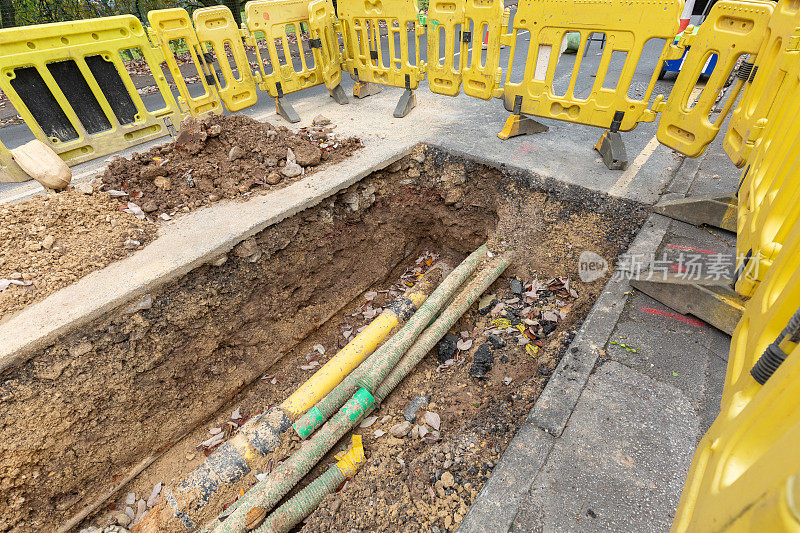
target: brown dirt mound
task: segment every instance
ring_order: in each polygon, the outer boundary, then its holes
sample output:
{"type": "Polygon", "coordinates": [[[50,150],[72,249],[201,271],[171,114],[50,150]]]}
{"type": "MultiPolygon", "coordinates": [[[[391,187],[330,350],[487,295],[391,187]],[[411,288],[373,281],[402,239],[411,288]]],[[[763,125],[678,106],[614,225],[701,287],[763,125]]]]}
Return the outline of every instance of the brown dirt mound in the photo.
{"type": "Polygon", "coordinates": [[[128,255],[153,239],[156,233],[156,226],[152,221],[139,219],[119,210],[119,202],[105,194],[86,195],[72,189],[55,195],[33,198],[23,203],[0,206],[0,278],[22,281],[31,285],[11,285],[0,293],[0,320],[7,318],[14,312],[74,282],[89,273],[128,255]]]}
{"type": "Polygon", "coordinates": [[[294,133],[282,126],[274,127],[245,116],[213,116],[200,122],[190,117],[181,125],[181,133],[175,143],[155,148],[127,159],[120,158],[111,162],[102,178],[105,189],[122,191],[129,194],[125,201],[133,201],[146,213],[173,215],[178,212],[185,212],[221,199],[238,197],[252,190],[269,191],[300,179],[321,163],[342,161],[360,147],[360,141],[354,138],[339,140],[332,137],[332,128],[319,127],[294,133]],[[293,176],[286,169],[288,149],[294,153],[298,165],[303,168],[301,175],[293,176]]]}

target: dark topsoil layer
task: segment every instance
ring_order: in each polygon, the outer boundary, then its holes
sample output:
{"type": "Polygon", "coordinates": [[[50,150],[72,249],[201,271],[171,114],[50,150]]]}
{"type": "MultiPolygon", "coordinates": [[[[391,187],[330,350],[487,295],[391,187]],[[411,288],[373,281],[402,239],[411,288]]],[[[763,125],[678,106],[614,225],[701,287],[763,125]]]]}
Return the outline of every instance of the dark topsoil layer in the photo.
{"type": "MultiPolygon", "coordinates": [[[[371,304],[383,306],[389,301],[384,291],[398,286],[398,276],[415,267],[418,256],[429,250],[454,265],[486,239],[494,249],[513,248],[515,263],[490,289],[489,308],[471,308],[452,330],[473,342],[445,366],[433,351],[381,406],[372,425],[354,431],[363,436],[368,461],[340,491],[332,495],[304,523],[302,531],[406,531],[455,530],[556,366],[566,347],[605,283],[605,279],[586,284],[575,280],[578,255],[586,249],[599,253],[610,262],[627,246],[643,218],[641,209],[579,188],[539,181],[525,176],[504,177],[501,173],[427,148],[339,194],[333,206],[346,205],[350,224],[334,232],[367,233],[390,225],[402,232],[412,232],[415,246],[388,275],[367,288],[379,294],[371,304]],[[527,350],[519,342],[519,331],[498,333],[503,345],[490,347],[493,363],[484,378],[474,378],[475,353],[486,343],[486,331],[505,318],[517,323],[523,316],[539,324],[525,328],[535,350],[527,350]],[[413,434],[396,439],[390,429],[403,421],[402,412],[414,397],[425,394],[431,403],[419,410],[415,424],[431,431],[423,440],[413,434]],[[521,281],[526,290],[537,281],[543,289],[536,299],[521,298],[512,291],[511,279],[521,281]],[[437,436],[423,418],[427,410],[438,414],[442,423],[437,436]],[[554,323],[548,319],[553,312],[562,313],[554,323]]],[[[116,500],[92,521],[106,524],[110,514],[123,512],[125,494],[132,492],[145,499],[158,482],[171,487],[201,463],[206,455],[195,446],[211,436],[210,429],[227,427],[236,409],[246,418],[281,402],[319,367],[309,368],[309,358],[323,364],[345,343],[342,332],[363,325],[367,297],[362,293],[265,372],[261,379],[250,385],[122,490],[116,500]],[[314,354],[314,345],[325,346],[325,355],[314,354]]],[[[251,474],[222,491],[202,513],[191,517],[202,524],[236,499],[236,492],[255,484],[255,474],[268,472],[300,444],[287,438],[274,455],[258,460],[251,474]]],[[[306,483],[336,462],[334,455],[350,442],[349,434],[306,478],[306,483]]],[[[162,499],[150,513],[171,514],[162,499]]],[[[180,531],[182,527],[169,519],[160,530],[180,531]]],[[[380,240],[373,250],[380,255],[387,244],[380,240]]],[[[327,219],[330,207],[326,205],[321,215],[327,219]]]]}

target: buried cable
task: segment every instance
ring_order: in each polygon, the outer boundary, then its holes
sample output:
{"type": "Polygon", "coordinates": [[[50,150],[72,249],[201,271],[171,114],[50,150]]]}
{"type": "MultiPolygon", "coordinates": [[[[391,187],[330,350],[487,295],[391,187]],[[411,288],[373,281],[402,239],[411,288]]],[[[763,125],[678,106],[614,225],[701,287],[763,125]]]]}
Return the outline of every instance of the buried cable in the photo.
{"type": "Polygon", "coordinates": [[[430,268],[407,294],[396,298],[364,329],[280,405],[247,421],[231,439],[218,447],[195,469],[176,485],[164,488],[165,499],[144,517],[138,526],[137,533],[153,533],[164,530],[167,522],[180,522],[188,530],[195,530],[195,524],[192,518],[202,511],[223,488],[237,482],[251,471],[254,458],[269,456],[281,443],[281,434],[289,428],[292,420],[306,411],[329,392],[366,359],[397,326],[410,318],[426,299],[450,268],[441,262],[439,268],[430,268]]]}
{"type": "Polygon", "coordinates": [[[344,404],[353,393],[361,387],[373,392],[382,378],[386,376],[420,334],[432,321],[456,291],[477,268],[488,252],[486,245],[482,245],[448,275],[419,309],[408,321],[405,326],[385,343],[363,364],[355,371],[350,374],[308,412],[294,423],[293,428],[302,439],[307,438],[344,404]]]}
{"type": "Polygon", "coordinates": [[[347,479],[353,476],[365,459],[361,435],[352,435],[352,446],[337,463],[273,512],[261,526],[256,529],[256,533],[285,533],[289,531],[315,510],[325,496],[332,493],[347,479]]]}
{"type": "MultiPolygon", "coordinates": [[[[265,478],[258,482],[236,502],[236,508],[219,524],[208,528],[215,533],[240,533],[246,530],[246,518],[252,508],[271,509],[317,464],[334,445],[374,409],[376,397],[362,387],[327,422],[290,457],[281,463],[265,478]]],[[[492,283],[503,273],[510,263],[512,256],[510,252],[506,252],[493,260],[483,269],[455,296],[450,304],[433,323],[421,334],[398,364],[389,374],[377,392],[379,400],[385,398],[397,384],[413,370],[414,366],[441,338],[492,283]]]]}

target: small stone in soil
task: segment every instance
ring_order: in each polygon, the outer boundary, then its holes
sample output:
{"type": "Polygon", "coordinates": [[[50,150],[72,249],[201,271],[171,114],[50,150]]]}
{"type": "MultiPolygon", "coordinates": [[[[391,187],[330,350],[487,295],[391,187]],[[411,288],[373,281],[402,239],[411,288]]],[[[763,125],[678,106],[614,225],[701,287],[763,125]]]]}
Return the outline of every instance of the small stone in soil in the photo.
{"type": "Polygon", "coordinates": [[[456,353],[457,347],[458,337],[452,333],[448,333],[438,342],[438,351],[437,358],[440,364],[444,363],[448,360],[454,358],[456,353]]]}
{"type": "Polygon", "coordinates": [[[393,426],[390,430],[390,432],[394,437],[399,438],[405,437],[411,431],[412,427],[412,423],[404,419],[404,421],[393,426]]]}
{"type": "Polygon", "coordinates": [[[266,178],[266,183],[271,185],[275,185],[279,183],[280,183],[283,178],[279,172],[273,171],[268,174],[266,178]]]}
{"type": "Polygon", "coordinates": [[[446,488],[450,488],[451,486],[452,488],[455,483],[454,476],[448,471],[446,471],[442,473],[441,479],[442,485],[446,488]]]}
{"type": "Polygon", "coordinates": [[[229,161],[234,161],[240,158],[244,155],[244,151],[243,150],[240,146],[236,145],[234,146],[233,146],[229,152],[228,157],[229,161]]]}
{"type": "Polygon", "coordinates": [[[524,290],[522,282],[515,278],[512,278],[509,283],[510,289],[514,294],[518,295],[522,295],[524,290]]]}
{"type": "Polygon", "coordinates": [[[483,343],[477,350],[474,355],[473,364],[469,371],[470,375],[477,378],[483,378],[491,370],[493,362],[493,355],[487,343],[483,343]]]}
{"type": "Polygon", "coordinates": [[[75,185],[75,189],[79,192],[84,194],[89,195],[93,194],[94,190],[93,186],[89,183],[87,182],[83,182],[75,185]]]}

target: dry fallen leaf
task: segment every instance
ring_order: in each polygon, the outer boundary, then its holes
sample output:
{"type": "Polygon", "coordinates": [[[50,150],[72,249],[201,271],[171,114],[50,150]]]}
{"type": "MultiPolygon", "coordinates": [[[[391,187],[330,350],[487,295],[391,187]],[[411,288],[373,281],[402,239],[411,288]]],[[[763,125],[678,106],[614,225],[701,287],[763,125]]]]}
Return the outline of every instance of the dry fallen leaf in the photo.
{"type": "Polygon", "coordinates": [[[362,421],[359,425],[360,428],[367,428],[374,424],[377,420],[378,416],[370,416],[362,420],[362,421]]]}
{"type": "Polygon", "coordinates": [[[472,346],[473,344],[473,340],[471,339],[459,339],[457,342],[457,349],[463,351],[469,350],[472,346]]]}

